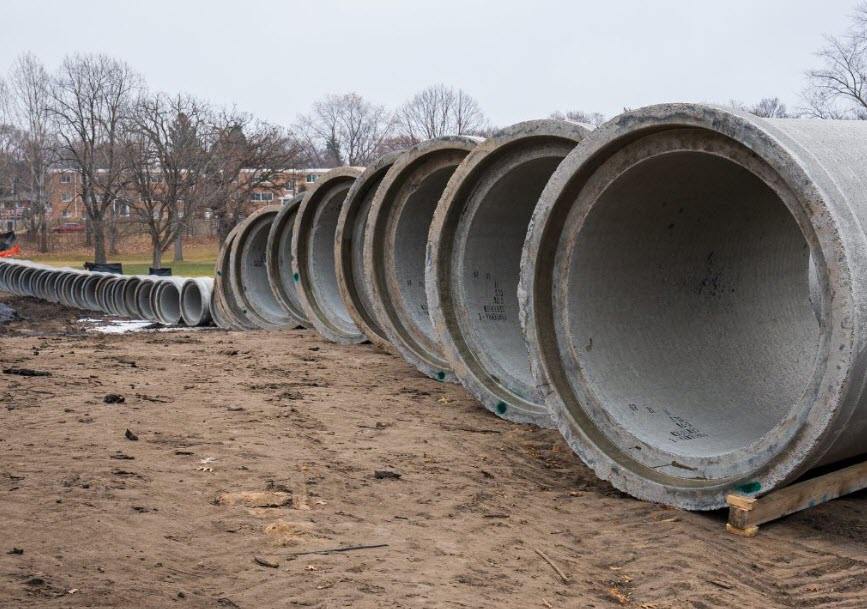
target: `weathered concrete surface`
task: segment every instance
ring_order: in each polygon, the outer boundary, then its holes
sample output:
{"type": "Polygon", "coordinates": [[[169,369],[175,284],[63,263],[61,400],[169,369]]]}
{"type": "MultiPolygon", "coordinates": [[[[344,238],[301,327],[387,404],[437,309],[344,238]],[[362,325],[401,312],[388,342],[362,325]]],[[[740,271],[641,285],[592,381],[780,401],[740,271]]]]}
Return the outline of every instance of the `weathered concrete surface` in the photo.
{"type": "Polygon", "coordinates": [[[335,243],[335,265],[338,288],[347,312],[356,326],[370,342],[382,349],[391,352],[393,348],[385,332],[376,318],[372,303],[371,282],[365,275],[364,269],[363,248],[370,208],[379,186],[394,163],[402,152],[394,152],[384,155],[369,165],[355,181],[350,189],[342,206],[337,224],[335,243]]]}
{"type": "Polygon", "coordinates": [[[227,236],[225,242],[218,255],[213,299],[214,299],[215,307],[219,309],[219,314],[213,319],[226,325],[221,325],[224,329],[241,330],[251,330],[258,327],[247,317],[246,311],[235,298],[230,279],[231,272],[230,261],[231,257],[230,253],[237,236],[241,229],[241,225],[237,225],[227,236]]]}
{"type": "Polygon", "coordinates": [[[186,278],[181,289],[181,315],[185,324],[192,327],[207,325],[212,321],[211,312],[211,302],[214,286],[214,279],[206,277],[186,278]]]}
{"type": "Polygon", "coordinates": [[[305,194],[297,212],[292,234],[292,276],[296,284],[296,294],[307,319],[325,338],[340,344],[355,344],[363,342],[367,339],[353,321],[342,298],[338,285],[335,255],[335,242],[338,220],[343,204],[352,185],[365,169],[356,167],[341,167],[330,171],[320,177],[315,186],[305,194]]]}
{"type": "Polygon", "coordinates": [[[565,156],[569,154],[588,132],[588,128],[573,122],[554,120],[536,120],[517,124],[498,132],[471,151],[456,170],[438,204],[428,239],[426,278],[427,299],[435,333],[446,359],[460,381],[488,409],[507,420],[549,427],[553,424],[531,374],[528,351],[519,321],[517,293],[522,248],[531,216],[541,193],[551,175],[565,156]]]}
{"type": "Polygon", "coordinates": [[[176,325],[182,322],[181,305],[181,298],[180,291],[186,278],[180,277],[161,277],[156,284],[155,288],[151,291],[150,300],[151,307],[159,322],[165,325],[176,325]]]}
{"type": "Polygon", "coordinates": [[[627,112],[594,131],[559,167],[541,196],[524,247],[519,297],[535,377],[560,430],[572,448],[604,479],[638,497],[697,510],[721,507],[729,491],[765,492],[817,466],[865,452],[867,404],[861,394],[865,377],[867,308],[867,123],[763,119],[728,109],[676,103],[627,112]],[[820,303],[810,300],[809,258],[813,258],[820,303]]]}
{"type": "Polygon", "coordinates": [[[293,277],[292,258],[292,239],[295,221],[299,206],[305,195],[303,193],[295,196],[284,204],[272,223],[267,242],[266,267],[270,286],[275,299],[281,304],[287,315],[294,319],[296,325],[308,328],[312,325],[306,315],[297,294],[297,283],[293,277]]]}
{"type": "Polygon", "coordinates": [[[434,334],[429,314],[425,284],[425,253],[428,235],[436,206],[452,174],[467,155],[482,140],[474,137],[450,136],[425,141],[404,152],[394,163],[378,188],[370,209],[363,253],[366,279],[370,282],[372,301],[375,317],[398,352],[424,374],[442,381],[458,382],[443,354],[434,334]]]}
{"type": "Polygon", "coordinates": [[[259,327],[265,329],[292,327],[296,322],[275,298],[270,286],[266,264],[268,237],[272,223],[281,209],[281,205],[273,205],[256,210],[242,222],[229,250],[229,286],[232,291],[232,295],[249,321],[259,327]]]}

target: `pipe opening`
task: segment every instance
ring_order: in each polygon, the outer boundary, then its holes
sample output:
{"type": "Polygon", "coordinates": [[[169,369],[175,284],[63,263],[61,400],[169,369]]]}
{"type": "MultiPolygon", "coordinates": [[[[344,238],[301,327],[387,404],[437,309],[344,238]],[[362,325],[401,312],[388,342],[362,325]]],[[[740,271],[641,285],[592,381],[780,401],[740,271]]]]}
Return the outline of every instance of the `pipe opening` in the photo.
{"type": "Polygon", "coordinates": [[[425,176],[405,198],[395,223],[393,242],[395,247],[387,254],[400,297],[394,304],[403,320],[419,330],[415,338],[426,338],[429,350],[439,351],[428,310],[425,281],[426,248],[429,231],[437,205],[449,179],[456,169],[456,165],[446,165],[425,176]]]}
{"type": "Polygon", "coordinates": [[[788,418],[807,391],[819,352],[820,326],[810,301],[809,246],[796,221],[780,196],[754,173],[730,159],[696,150],[683,150],[649,157],[623,170],[594,201],[566,255],[566,285],[554,288],[559,304],[554,317],[564,320],[568,337],[559,336],[561,353],[566,349],[578,363],[590,400],[586,412],[625,450],[623,434],[672,455],[701,459],[743,450],[788,418]]]}
{"type": "Polygon", "coordinates": [[[312,276],[307,284],[313,293],[312,305],[341,331],[351,335],[358,332],[345,306],[339,290],[335,261],[335,238],[341,207],[352,184],[352,180],[347,180],[345,184],[335,185],[317,204],[308,241],[309,263],[312,276]]]}
{"type": "Polygon", "coordinates": [[[287,321],[286,312],[276,299],[271,289],[266,266],[266,259],[268,236],[272,222],[276,216],[276,212],[263,215],[254,221],[244,238],[243,248],[240,254],[240,283],[247,299],[253,308],[270,322],[277,323],[283,323],[287,321]]]}
{"type": "Polygon", "coordinates": [[[190,322],[190,325],[198,325],[204,316],[203,300],[201,290],[193,281],[184,285],[181,294],[182,317],[190,322]]]}
{"type": "Polygon", "coordinates": [[[151,294],[156,285],[153,281],[142,281],[136,289],[136,293],[137,307],[142,316],[146,319],[152,321],[157,318],[151,305],[151,294]]]}
{"type": "Polygon", "coordinates": [[[535,158],[511,168],[494,182],[479,184],[468,204],[468,211],[461,219],[454,248],[459,258],[452,270],[454,281],[460,287],[453,292],[454,308],[461,331],[461,339],[467,343],[469,350],[498,381],[524,399],[536,399],[533,380],[529,365],[529,354],[518,316],[518,285],[522,249],[528,226],[540,194],[563,156],[535,158]]]}
{"type": "Polygon", "coordinates": [[[292,264],[292,241],[295,221],[297,214],[298,206],[297,201],[291,209],[278,216],[280,222],[279,231],[274,238],[275,242],[273,253],[276,263],[269,271],[269,280],[272,284],[272,291],[277,290],[282,297],[283,304],[290,313],[299,319],[305,319],[302,306],[297,293],[297,282],[293,279],[292,264]]]}
{"type": "Polygon", "coordinates": [[[173,282],[164,282],[159,287],[156,306],[159,313],[158,317],[165,325],[176,325],[181,321],[180,294],[178,287],[173,282]]]}

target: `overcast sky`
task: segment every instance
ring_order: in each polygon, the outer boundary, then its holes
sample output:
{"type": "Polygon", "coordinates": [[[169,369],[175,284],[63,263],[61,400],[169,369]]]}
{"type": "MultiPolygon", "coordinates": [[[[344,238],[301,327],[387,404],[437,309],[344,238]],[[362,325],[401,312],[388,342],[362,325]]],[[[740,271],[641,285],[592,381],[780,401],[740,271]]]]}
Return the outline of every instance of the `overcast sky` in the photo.
{"type": "Polygon", "coordinates": [[[288,125],[319,96],[353,90],[378,103],[395,106],[421,88],[439,82],[460,87],[476,97],[494,124],[501,126],[562,110],[579,109],[613,115],[623,108],[667,101],[753,101],[776,95],[792,106],[798,105],[803,71],[813,65],[824,34],[843,32],[856,0],[607,0],[589,1],[507,0],[485,1],[310,0],[305,3],[273,0],[144,0],[132,1],[2,0],[0,7],[0,69],[5,73],[19,53],[30,49],[52,68],[69,52],[104,52],[125,60],[142,73],[152,88],[171,92],[184,91],[219,104],[234,104],[265,119],[288,125]]]}

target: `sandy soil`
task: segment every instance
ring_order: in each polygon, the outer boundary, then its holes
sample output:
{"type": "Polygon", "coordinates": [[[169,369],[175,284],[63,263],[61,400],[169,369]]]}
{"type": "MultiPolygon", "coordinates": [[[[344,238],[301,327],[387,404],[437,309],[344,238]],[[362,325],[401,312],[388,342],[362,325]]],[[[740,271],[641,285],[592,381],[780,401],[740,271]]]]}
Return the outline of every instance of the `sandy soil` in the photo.
{"type": "Polygon", "coordinates": [[[80,331],[77,312],[17,299],[5,299],[29,319],[7,325],[0,333],[0,366],[50,371],[52,376],[0,376],[0,607],[187,607],[191,608],[340,607],[624,607],[646,609],[740,607],[866,607],[867,598],[867,494],[859,493],[769,525],[754,539],[738,538],[723,532],[724,514],[691,514],[633,500],[594,478],[554,432],[503,422],[481,408],[459,387],[425,379],[405,363],[370,346],[340,347],[324,341],[314,331],[228,333],[216,330],[102,336],[80,331]],[[388,544],[341,553],[297,555],[293,553],[347,546],[388,544]],[[399,470],[400,478],[376,478],[376,470],[399,470]],[[108,394],[123,395],[123,403],[105,403],[108,394]],[[568,578],[566,582],[537,551],[543,553],[568,578]]]}

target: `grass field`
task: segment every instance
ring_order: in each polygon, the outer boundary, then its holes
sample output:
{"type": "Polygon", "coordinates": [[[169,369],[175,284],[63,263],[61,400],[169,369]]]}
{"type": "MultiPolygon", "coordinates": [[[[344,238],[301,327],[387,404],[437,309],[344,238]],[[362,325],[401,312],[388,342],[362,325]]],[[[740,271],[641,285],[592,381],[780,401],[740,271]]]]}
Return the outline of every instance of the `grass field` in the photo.
{"type": "MultiPolygon", "coordinates": [[[[180,262],[173,262],[171,249],[163,257],[162,266],[171,268],[174,276],[213,276],[215,263],[218,253],[216,242],[192,243],[184,246],[184,260],[180,262]]],[[[81,251],[57,253],[41,254],[32,251],[24,250],[20,257],[46,264],[59,267],[67,266],[74,268],[82,268],[85,261],[93,261],[93,251],[81,251]]],[[[147,274],[148,270],[151,265],[151,255],[146,252],[131,252],[109,257],[109,262],[119,262],[123,264],[123,270],[125,274],[147,274]]]]}

